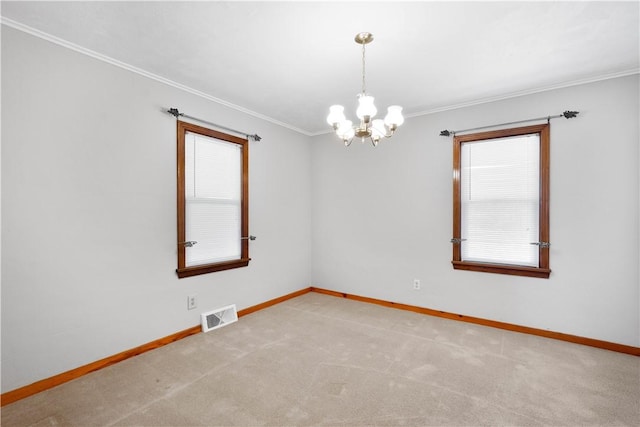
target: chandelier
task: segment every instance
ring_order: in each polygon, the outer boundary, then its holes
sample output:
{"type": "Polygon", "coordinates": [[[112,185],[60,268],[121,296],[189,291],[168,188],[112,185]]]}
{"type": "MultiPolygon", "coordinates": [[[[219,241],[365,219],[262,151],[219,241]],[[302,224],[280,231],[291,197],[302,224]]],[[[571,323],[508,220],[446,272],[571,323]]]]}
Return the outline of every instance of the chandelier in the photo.
{"type": "Polygon", "coordinates": [[[327,121],[335,131],[337,135],[344,142],[345,146],[349,146],[355,137],[360,138],[363,144],[368,137],[375,148],[382,137],[388,138],[392,136],[398,127],[403,124],[402,107],[395,105],[389,106],[387,114],[384,119],[378,119],[372,120],[378,112],[374,104],[374,97],[366,93],[365,74],[365,46],[373,40],[373,34],[366,32],[361,32],[355,36],[355,42],[362,45],[362,90],[358,97],[358,107],[355,113],[360,120],[360,124],[354,126],[351,120],[347,120],[344,114],[344,107],[340,105],[335,105],[331,106],[327,121]]]}

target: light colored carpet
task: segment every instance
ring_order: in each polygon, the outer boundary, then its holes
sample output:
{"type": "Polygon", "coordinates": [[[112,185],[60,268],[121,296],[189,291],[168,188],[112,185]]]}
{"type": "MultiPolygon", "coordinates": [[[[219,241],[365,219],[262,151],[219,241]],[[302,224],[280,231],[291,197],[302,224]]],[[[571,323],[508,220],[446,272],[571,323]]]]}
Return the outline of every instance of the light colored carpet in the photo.
{"type": "Polygon", "coordinates": [[[640,425],[640,357],[444,319],[313,293],[307,294],[242,318],[235,324],[204,334],[199,334],[133,358],[2,408],[2,426],[98,426],[332,425],[341,426],[364,425],[519,425],[640,425]]]}

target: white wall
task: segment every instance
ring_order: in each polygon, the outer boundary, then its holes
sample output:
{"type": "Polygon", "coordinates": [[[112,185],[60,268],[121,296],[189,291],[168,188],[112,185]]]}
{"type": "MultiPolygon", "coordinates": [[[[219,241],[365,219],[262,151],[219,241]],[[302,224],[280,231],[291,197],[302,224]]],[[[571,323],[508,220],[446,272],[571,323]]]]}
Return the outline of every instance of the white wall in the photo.
{"type": "Polygon", "coordinates": [[[199,312],[235,302],[240,309],[310,286],[310,138],[161,83],[3,26],[2,40],[2,392],[11,390],[199,324],[199,312]],[[163,111],[173,106],[188,114],[263,136],[262,142],[250,142],[250,232],[259,238],[250,245],[250,267],[178,280],[176,273],[176,126],[174,118],[163,111]],[[187,311],[188,294],[198,295],[198,310],[187,311]]]}
{"type": "Polygon", "coordinates": [[[312,148],[313,258],[312,275],[315,286],[392,301],[635,346],[640,345],[639,292],[639,207],[639,138],[638,75],[619,78],[408,119],[392,139],[381,142],[377,148],[355,142],[347,149],[332,135],[315,136],[312,148]],[[576,119],[556,119],[551,122],[551,138],[550,263],[552,272],[549,280],[454,270],[451,265],[452,209],[452,139],[438,136],[442,129],[463,129],[561,113],[568,109],[581,111],[576,119]],[[413,291],[413,278],[422,279],[422,291],[413,291]]]}

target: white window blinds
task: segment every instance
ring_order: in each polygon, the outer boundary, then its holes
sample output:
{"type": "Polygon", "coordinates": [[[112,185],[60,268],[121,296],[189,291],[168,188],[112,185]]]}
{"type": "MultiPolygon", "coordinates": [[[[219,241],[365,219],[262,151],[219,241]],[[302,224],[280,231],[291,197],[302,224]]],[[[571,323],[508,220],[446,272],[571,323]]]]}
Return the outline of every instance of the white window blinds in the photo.
{"type": "Polygon", "coordinates": [[[463,261],[518,265],[538,267],[539,247],[530,244],[539,240],[540,154],[540,142],[539,133],[491,139],[461,144],[460,180],[461,210],[461,257],[463,261]]]}
{"type": "Polygon", "coordinates": [[[187,241],[197,241],[194,246],[186,248],[185,263],[187,267],[224,261],[241,259],[241,242],[242,154],[240,145],[187,131],[185,137],[185,236],[187,241]]]}

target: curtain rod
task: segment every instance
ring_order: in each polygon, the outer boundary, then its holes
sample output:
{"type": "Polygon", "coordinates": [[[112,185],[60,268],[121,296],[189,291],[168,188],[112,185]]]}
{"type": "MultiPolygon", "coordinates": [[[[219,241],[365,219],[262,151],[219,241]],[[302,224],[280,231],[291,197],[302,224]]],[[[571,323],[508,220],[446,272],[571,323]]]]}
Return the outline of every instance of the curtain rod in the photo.
{"type": "Polygon", "coordinates": [[[170,108],[167,112],[173,115],[178,119],[180,116],[208,124],[221,129],[243,135],[248,139],[250,138],[257,142],[261,140],[262,138],[256,134],[251,135],[244,132],[239,131],[205,120],[190,116],[184,113],[180,113],[177,108],[170,108]]]}
{"type": "Polygon", "coordinates": [[[460,133],[478,130],[501,126],[511,125],[516,124],[535,121],[546,120],[548,122],[552,119],[563,117],[567,119],[576,117],[580,113],[577,111],[566,111],[561,114],[557,115],[530,119],[511,122],[492,125],[473,128],[462,130],[452,131],[448,130],[444,130],[440,132],[440,136],[454,136],[458,133],[460,133]]]}

